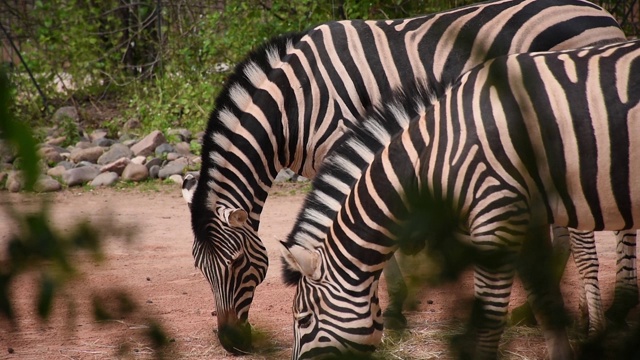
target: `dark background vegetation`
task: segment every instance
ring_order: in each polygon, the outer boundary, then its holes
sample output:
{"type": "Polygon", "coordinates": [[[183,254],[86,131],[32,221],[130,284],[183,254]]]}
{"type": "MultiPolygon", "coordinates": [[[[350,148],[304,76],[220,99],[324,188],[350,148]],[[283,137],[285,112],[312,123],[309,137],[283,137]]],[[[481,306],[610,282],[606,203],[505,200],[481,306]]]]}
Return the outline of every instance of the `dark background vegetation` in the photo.
{"type": "MultiPolygon", "coordinates": [[[[51,113],[62,104],[78,106],[84,127],[108,129],[115,133],[128,120],[134,118],[140,121],[144,130],[185,127],[193,131],[203,130],[214,100],[234,65],[242,59],[250,49],[277,34],[302,30],[329,20],[354,19],[387,19],[408,17],[447,9],[475,2],[471,0],[433,0],[429,1],[385,0],[333,0],[323,1],[301,0],[102,0],[0,0],[0,60],[10,77],[16,101],[13,111],[18,119],[31,125],[50,125],[51,113]]],[[[631,36],[639,34],[640,0],[606,0],[597,2],[616,14],[631,36]]]]}

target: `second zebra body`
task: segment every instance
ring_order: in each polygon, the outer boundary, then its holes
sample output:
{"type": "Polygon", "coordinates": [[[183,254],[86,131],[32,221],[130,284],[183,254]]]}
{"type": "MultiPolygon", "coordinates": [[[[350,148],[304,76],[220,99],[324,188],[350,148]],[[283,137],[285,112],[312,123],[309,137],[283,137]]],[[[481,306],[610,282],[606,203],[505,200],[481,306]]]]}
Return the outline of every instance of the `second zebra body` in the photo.
{"type": "Polygon", "coordinates": [[[517,268],[527,288],[537,290],[528,294],[542,321],[551,359],[568,359],[572,355],[563,325],[552,317],[562,309],[558,289],[535,276],[550,271],[545,253],[533,250],[547,246],[550,224],[590,231],[636,229],[640,223],[640,82],[640,41],[567,51],[523,54],[493,59],[464,75],[432,108],[425,98],[418,102],[418,119],[407,119],[408,107],[415,108],[415,102],[405,100],[390,104],[363,125],[370,129],[361,137],[357,134],[339,147],[316,178],[326,180],[355,171],[358,178],[333,220],[318,214],[303,214],[329,226],[321,241],[292,233],[282,249],[287,266],[286,279],[298,285],[294,301],[294,360],[347,352],[369,352],[380,342],[382,331],[377,285],[382,268],[396,250],[426,246],[417,242],[454,238],[475,251],[475,295],[480,317],[474,354],[477,358],[494,358],[505,323],[513,279],[517,268]],[[392,139],[389,145],[376,155],[363,146],[380,122],[409,123],[407,129],[392,139]],[[351,161],[354,152],[371,163],[361,177],[351,161]],[[407,235],[405,227],[417,222],[419,226],[407,235]]]}

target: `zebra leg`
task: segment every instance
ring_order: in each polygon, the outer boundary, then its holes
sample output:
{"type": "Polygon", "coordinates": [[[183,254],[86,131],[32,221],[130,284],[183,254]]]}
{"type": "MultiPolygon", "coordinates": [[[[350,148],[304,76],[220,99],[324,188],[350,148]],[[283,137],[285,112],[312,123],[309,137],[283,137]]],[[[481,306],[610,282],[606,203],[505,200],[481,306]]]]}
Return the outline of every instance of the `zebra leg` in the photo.
{"type": "Polygon", "coordinates": [[[386,329],[399,330],[405,329],[407,325],[407,320],[403,313],[403,305],[408,295],[408,291],[400,268],[396,259],[397,255],[393,255],[388,261],[383,271],[386,281],[389,298],[389,304],[383,314],[384,326],[386,329]]]}
{"type": "Polygon", "coordinates": [[[613,302],[610,308],[606,312],[606,317],[612,326],[618,327],[625,326],[625,319],[629,311],[638,304],[638,290],[636,264],[636,230],[631,231],[620,231],[616,232],[617,244],[617,265],[616,282],[613,302]]]}
{"type": "MultiPolygon", "coordinates": [[[[553,264],[553,278],[556,283],[559,284],[567,264],[570,253],[570,235],[567,228],[558,226],[551,226],[553,250],[552,258],[553,264]]],[[[537,324],[534,313],[529,303],[525,301],[525,303],[513,309],[511,316],[511,324],[513,325],[532,326],[537,324]]]]}
{"type": "Polygon", "coordinates": [[[505,262],[501,259],[497,261],[478,261],[474,269],[474,284],[475,300],[471,315],[470,323],[466,334],[454,340],[454,350],[459,351],[458,358],[465,359],[496,359],[499,342],[504,330],[513,280],[515,275],[515,268],[512,261],[505,262]]]}
{"type": "Polygon", "coordinates": [[[603,332],[605,328],[605,321],[600,292],[598,278],[599,264],[593,231],[579,231],[574,229],[570,229],[571,241],[571,248],[576,266],[581,276],[583,283],[583,288],[580,297],[580,308],[582,315],[581,321],[587,325],[588,335],[592,339],[603,332]]]}
{"type": "Polygon", "coordinates": [[[565,268],[558,269],[558,260],[555,256],[556,243],[552,246],[549,236],[549,227],[530,227],[523,244],[517,264],[519,275],[527,292],[528,299],[539,323],[542,327],[550,359],[569,359],[573,357],[566,330],[568,319],[564,306],[557,277],[565,268]]]}

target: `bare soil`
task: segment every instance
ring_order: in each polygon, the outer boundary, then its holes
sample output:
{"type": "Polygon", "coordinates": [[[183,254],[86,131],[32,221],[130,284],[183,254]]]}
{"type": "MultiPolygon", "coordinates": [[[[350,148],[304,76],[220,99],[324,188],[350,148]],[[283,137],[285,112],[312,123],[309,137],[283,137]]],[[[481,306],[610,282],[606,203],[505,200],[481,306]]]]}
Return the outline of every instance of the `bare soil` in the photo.
{"type": "MultiPolygon", "coordinates": [[[[104,240],[104,258],[102,262],[81,254],[76,260],[80,270],[75,279],[57,299],[50,320],[41,323],[36,315],[37,279],[36,274],[24,274],[12,286],[17,314],[17,326],[13,331],[7,322],[0,322],[0,359],[78,359],[151,358],[159,354],[145,335],[152,319],[160,323],[170,338],[169,346],[164,354],[166,358],[220,359],[239,358],[228,354],[219,346],[215,333],[216,326],[213,297],[206,281],[194,266],[191,253],[192,237],[188,210],[181,197],[179,186],[163,186],[156,190],[74,189],[50,195],[29,196],[0,192],[0,260],[5,254],[6,244],[15,228],[6,211],[8,203],[20,209],[33,209],[45,198],[51,199],[51,220],[61,232],[67,230],[80,219],[86,219],[109,235],[113,223],[136,234],[130,243],[117,236],[107,236],[104,240]],[[128,294],[137,303],[136,312],[111,321],[95,321],[92,312],[92,293],[107,304],[118,297],[113,292],[128,294]]],[[[256,353],[240,357],[244,359],[289,359],[292,339],[291,303],[294,289],[284,286],[280,278],[279,240],[285,239],[304,197],[297,186],[285,185],[274,190],[266,203],[259,232],[268,250],[271,263],[266,280],[257,289],[249,317],[257,335],[254,342],[256,353]]],[[[472,294],[472,281],[468,274],[457,284],[422,290],[415,296],[419,302],[415,310],[408,312],[410,331],[401,336],[387,336],[381,352],[394,358],[417,359],[448,359],[450,355],[447,344],[448,335],[459,331],[461,322],[468,314],[464,299],[472,294]]],[[[543,341],[538,328],[510,328],[505,335],[501,351],[505,358],[536,359],[545,357],[543,341]]],[[[604,232],[597,235],[600,261],[600,278],[605,307],[611,302],[615,276],[615,244],[612,236],[604,232]]],[[[571,259],[562,284],[567,307],[573,315],[578,314],[578,295],[582,285],[571,259]]],[[[523,303],[524,295],[517,283],[510,303],[517,305],[523,303]]],[[[383,278],[381,282],[381,302],[386,306],[386,286],[383,278]]]]}

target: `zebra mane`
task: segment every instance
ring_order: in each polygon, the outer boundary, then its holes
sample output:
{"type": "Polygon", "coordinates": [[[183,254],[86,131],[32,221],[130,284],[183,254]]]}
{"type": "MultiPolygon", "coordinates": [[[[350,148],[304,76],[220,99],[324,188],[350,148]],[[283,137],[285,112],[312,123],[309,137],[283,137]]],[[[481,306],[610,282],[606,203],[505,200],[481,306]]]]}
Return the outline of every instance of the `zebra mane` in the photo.
{"type": "MultiPolygon", "coordinates": [[[[298,43],[308,32],[299,32],[279,35],[272,38],[253,50],[239,63],[235,67],[215,101],[214,109],[210,114],[203,143],[203,154],[209,154],[218,145],[212,139],[214,134],[220,134],[225,135],[231,131],[225,125],[224,121],[220,115],[223,110],[237,115],[242,112],[233,100],[233,96],[239,92],[245,92],[250,95],[256,90],[250,79],[251,74],[261,71],[267,75],[272,71],[274,62],[281,61],[287,56],[290,49],[298,43]]],[[[216,156],[204,156],[203,161],[203,168],[208,169],[216,165],[216,156]]]]}
{"type": "MultiPolygon", "coordinates": [[[[306,196],[293,228],[283,243],[287,248],[298,245],[308,249],[313,249],[321,246],[329,229],[354,185],[372,161],[375,155],[391,142],[392,137],[408,127],[411,120],[424,113],[429,106],[437,100],[432,90],[422,83],[418,83],[410,88],[396,91],[392,100],[374,107],[360,124],[353,128],[343,136],[324,160],[316,176],[312,182],[312,191],[306,196]]],[[[290,267],[287,262],[283,261],[283,279],[286,285],[298,284],[301,274],[290,267]]]]}
{"type": "MultiPolygon", "coordinates": [[[[211,177],[210,171],[218,165],[223,156],[222,150],[229,140],[232,131],[225,123],[225,114],[233,114],[238,115],[242,113],[244,109],[240,109],[233,98],[234,94],[242,93],[251,94],[257,90],[252,83],[250,77],[260,71],[268,75],[273,69],[275,63],[284,61],[290,50],[294,46],[305,36],[307,32],[299,32],[280,35],[272,38],[253,50],[235,67],[215,101],[214,109],[210,114],[205,134],[203,138],[202,153],[202,163],[196,198],[203,198],[208,199],[209,181],[211,177]]],[[[195,204],[201,207],[208,207],[209,205],[206,201],[202,204],[195,204]]]]}
{"type": "MultiPolygon", "coordinates": [[[[230,130],[225,125],[224,121],[220,116],[222,111],[228,111],[238,114],[242,112],[234,102],[232,97],[235,90],[242,89],[249,94],[256,90],[249,78],[250,74],[258,69],[267,74],[272,70],[274,62],[284,60],[292,46],[299,42],[306,32],[300,32],[280,35],[272,38],[253,50],[235,67],[215,101],[214,109],[210,114],[205,134],[203,138],[202,153],[202,164],[198,184],[193,197],[192,212],[205,213],[212,213],[210,206],[214,200],[210,199],[210,186],[209,182],[212,176],[210,171],[216,167],[222,157],[221,150],[225,145],[219,141],[228,141],[230,130]]],[[[209,216],[193,216],[193,220],[198,218],[199,224],[192,224],[197,239],[206,237],[209,216]]]]}

